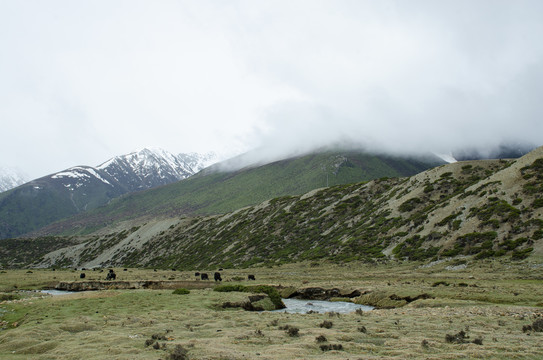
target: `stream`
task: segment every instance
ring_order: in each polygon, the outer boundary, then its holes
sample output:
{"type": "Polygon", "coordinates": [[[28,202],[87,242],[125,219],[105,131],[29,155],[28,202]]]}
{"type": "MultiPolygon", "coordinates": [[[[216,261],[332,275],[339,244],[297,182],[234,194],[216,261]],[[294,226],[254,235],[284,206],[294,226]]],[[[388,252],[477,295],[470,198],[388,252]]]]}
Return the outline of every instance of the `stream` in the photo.
{"type": "Polygon", "coordinates": [[[331,312],[342,313],[344,314],[354,312],[358,309],[365,311],[371,311],[374,307],[363,305],[361,305],[349,302],[333,301],[311,300],[287,299],[282,299],[286,307],[285,309],[275,310],[275,312],[298,313],[306,313],[310,311],[321,313],[331,312]]]}
{"type": "MultiPolygon", "coordinates": [[[[363,311],[370,311],[374,308],[370,306],[356,304],[351,302],[334,301],[312,300],[288,299],[283,299],[283,302],[287,308],[278,310],[274,310],[274,312],[299,313],[304,314],[311,311],[319,313],[334,312],[344,314],[354,312],[360,309],[363,311]]],[[[67,291],[50,289],[52,290],[41,290],[42,293],[49,294],[55,296],[73,294],[73,291],[67,291]]]]}
{"type": "Polygon", "coordinates": [[[55,296],[62,295],[74,294],[76,292],[70,291],[68,291],[51,289],[49,290],[41,290],[40,292],[42,293],[51,295],[55,296]]]}

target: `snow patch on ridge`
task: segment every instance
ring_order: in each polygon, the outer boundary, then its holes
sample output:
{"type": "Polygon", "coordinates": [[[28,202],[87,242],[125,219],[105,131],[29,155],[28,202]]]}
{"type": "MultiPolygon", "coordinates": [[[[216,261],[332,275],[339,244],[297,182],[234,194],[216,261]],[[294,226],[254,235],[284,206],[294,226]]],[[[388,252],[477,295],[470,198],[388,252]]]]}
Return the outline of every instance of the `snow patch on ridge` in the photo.
{"type": "Polygon", "coordinates": [[[111,186],[111,183],[102,177],[95,169],[88,167],[73,167],[65,171],[57,173],[51,176],[52,179],[61,179],[65,177],[70,178],[76,179],[80,179],[85,181],[93,177],[111,186]]]}
{"type": "Polygon", "coordinates": [[[27,175],[20,170],[16,168],[10,167],[4,167],[0,166],[0,193],[11,189],[23,184],[27,182],[27,175]]]}

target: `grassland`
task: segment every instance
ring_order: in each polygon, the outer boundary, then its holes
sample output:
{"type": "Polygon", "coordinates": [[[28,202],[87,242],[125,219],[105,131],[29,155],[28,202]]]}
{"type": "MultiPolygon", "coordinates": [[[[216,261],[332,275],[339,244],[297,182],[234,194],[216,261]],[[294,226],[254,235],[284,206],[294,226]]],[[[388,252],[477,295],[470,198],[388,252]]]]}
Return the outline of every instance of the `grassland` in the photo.
{"type": "MultiPolygon", "coordinates": [[[[379,309],[360,314],[290,314],[270,312],[250,312],[239,309],[222,309],[221,303],[240,301],[247,297],[246,293],[213,291],[214,282],[210,281],[207,288],[201,288],[203,281],[195,280],[194,272],[145,269],[115,269],[119,280],[184,280],[191,293],[183,295],[173,294],[172,290],[110,290],[78,293],[54,297],[27,290],[49,287],[61,281],[79,281],[80,270],[11,270],[0,273],[1,304],[0,358],[6,359],[269,359],[449,359],[482,358],[505,359],[543,359],[543,332],[523,331],[523,327],[543,317],[543,262],[535,259],[516,262],[504,260],[473,260],[466,258],[426,264],[412,262],[382,264],[309,262],[271,267],[222,271],[223,284],[263,284],[294,288],[320,287],[359,291],[379,297],[403,297],[427,294],[431,297],[390,309],[379,309]],[[254,274],[257,280],[249,282],[234,280],[246,279],[248,274],[254,274]],[[461,343],[447,342],[448,335],[461,343]],[[456,337],[462,330],[469,338],[456,337]]],[[[105,272],[85,271],[88,280],[105,279],[105,272]]]]}

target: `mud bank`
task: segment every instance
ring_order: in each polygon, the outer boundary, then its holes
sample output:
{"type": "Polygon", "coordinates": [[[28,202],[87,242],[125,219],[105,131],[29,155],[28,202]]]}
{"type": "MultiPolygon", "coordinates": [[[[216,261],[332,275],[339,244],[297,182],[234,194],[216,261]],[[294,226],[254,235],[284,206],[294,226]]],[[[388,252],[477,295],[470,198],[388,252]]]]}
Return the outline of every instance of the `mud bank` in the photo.
{"type": "Polygon", "coordinates": [[[71,291],[87,291],[98,290],[121,289],[174,289],[181,288],[194,289],[211,288],[215,286],[215,283],[211,282],[189,281],[178,281],[172,280],[168,281],[156,280],[134,281],[104,281],[95,280],[91,281],[84,281],[62,282],[58,283],[55,287],[56,290],[71,291]]]}

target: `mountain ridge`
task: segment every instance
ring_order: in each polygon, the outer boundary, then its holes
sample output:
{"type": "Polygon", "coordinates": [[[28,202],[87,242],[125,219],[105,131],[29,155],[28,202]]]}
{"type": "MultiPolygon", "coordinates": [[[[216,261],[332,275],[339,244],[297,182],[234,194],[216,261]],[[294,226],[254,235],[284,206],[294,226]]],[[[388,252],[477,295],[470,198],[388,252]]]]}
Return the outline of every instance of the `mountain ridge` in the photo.
{"type": "MultiPolygon", "coordinates": [[[[366,182],[316,189],[302,195],[275,198],[225,214],[202,217],[178,217],[144,222],[132,220],[91,236],[68,238],[78,244],[61,247],[52,252],[35,254],[33,265],[38,267],[73,266],[128,266],[188,269],[203,269],[274,265],[289,262],[324,260],[339,262],[358,260],[367,261],[431,261],[458,256],[462,262],[491,257],[507,257],[516,262],[531,257],[543,258],[543,146],[516,160],[477,160],[441,165],[407,178],[383,178],[366,182]]],[[[10,253],[5,242],[0,253],[10,253]]]]}
{"type": "Polygon", "coordinates": [[[111,201],[108,205],[52,225],[31,235],[35,236],[49,234],[73,233],[73,229],[78,229],[79,233],[86,233],[106,224],[141,217],[149,218],[188,215],[199,215],[223,213],[279,196],[298,195],[319,187],[370,180],[381,177],[405,176],[414,174],[444,162],[436,157],[420,159],[378,155],[356,151],[342,151],[338,150],[299,156],[262,165],[254,165],[232,171],[225,171],[221,163],[209,167],[189,178],[172,184],[120,197],[111,201]]]}
{"type": "Polygon", "coordinates": [[[137,152],[115,157],[96,167],[86,166],[77,166],[30,181],[6,192],[0,194],[0,238],[18,236],[64,218],[99,207],[124,194],[164,185],[189,177],[214,160],[212,155],[184,154],[174,155],[163,150],[144,149],[137,152]]]}

